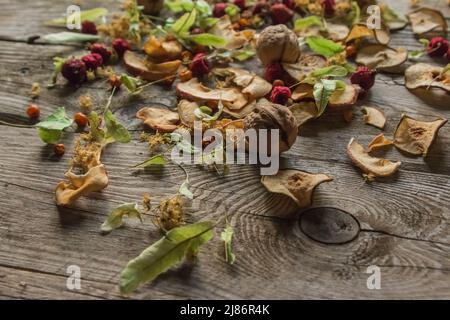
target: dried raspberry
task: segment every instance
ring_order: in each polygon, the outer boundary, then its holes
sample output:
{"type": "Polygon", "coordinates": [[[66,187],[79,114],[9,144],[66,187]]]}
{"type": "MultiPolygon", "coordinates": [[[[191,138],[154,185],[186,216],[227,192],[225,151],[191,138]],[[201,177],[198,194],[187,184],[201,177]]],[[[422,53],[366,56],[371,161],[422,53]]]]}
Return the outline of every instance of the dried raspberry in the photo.
{"type": "Polygon", "coordinates": [[[335,10],[335,4],[336,6],[335,0],[323,0],[322,2],[322,6],[324,10],[325,15],[327,16],[331,16],[334,14],[335,10]]]}
{"type": "Polygon", "coordinates": [[[272,91],[270,97],[270,101],[277,104],[285,105],[288,101],[291,96],[291,91],[288,87],[282,86],[275,86],[272,91]]]}
{"type": "Polygon", "coordinates": [[[94,72],[97,68],[102,66],[103,64],[103,59],[101,55],[97,53],[92,53],[82,57],[81,59],[85,64],[88,70],[93,70],[94,72]]]}
{"type": "Polygon", "coordinates": [[[274,24],[284,24],[290,21],[291,21],[292,18],[294,14],[294,12],[288,8],[285,4],[279,3],[275,3],[277,4],[272,5],[270,9],[271,17],[274,24]]]}
{"type": "Polygon", "coordinates": [[[87,69],[86,66],[84,62],[78,59],[73,58],[65,61],[62,68],[61,72],[63,76],[67,79],[70,84],[79,84],[86,80],[87,69]]]}
{"type": "Polygon", "coordinates": [[[264,79],[269,82],[272,83],[276,80],[279,79],[283,79],[284,71],[280,63],[276,62],[267,66],[264,71],[264,79]]]}
{"type": "Polygon", "coordinates": [[[254,6],[253,10],[253,14],[261,14],[266,12],[269,11],[269,2],[268,4],[267,0],[259,0],[254,6]]]}
{"type": "Polygon", "coordinates": [[[234,0],[233,3],[235,5],[241,9],[242,10],[244,10],[246,7],[246,1],[244,0],[234,0]]]}
{"type": "Polygon", "coordinates": [[[294,10],[296,7],[295,1],[293,0],[283,0],[282,3],[286,5],[289,9],[294,10]]]}
{"type": "Polygon", "coordinates": [[[122,57],[127,50],[131,50],[131,47],[128,41],[124,39],[120,38],[116,38],[118,39],[114,39],[112,43],[113,48],[116,52],[119,57],[122,57]]]}
{"type": "Polygon", "coordinates": [[[192,71],[193,75],[197,77],[209,73],[210,69],[209,63],[204,53],[199,53],[194,56],[194,57],[189,66],[189,69],[192,71]]]}
{"type": "Polygon", "coordinates": [[[87,20],[85,21],[83,21],[81,27],[81,32],[85,34],[89,34],[96,35],[98,32],[95,23],[91,21],[87,20]]]}
{"type": "Polygon", "coordinates": [[[373,87],[373,86],[375,82],[375,78],[376,72],[366,67],[360,65],[352,75],[350,79],[352,84],[357,84],[363,89],[367,91],[368,90],[373,87]]]}
{"type": "Polygon", "coordinates": [[[107,63],[109,60],[112,54],[112,52],[103,44],[98,43],[94,43],[89,48],[91,53],[97,53],[101,55],[103,59],[103,63],[107,63]]]}
{"type": "Polygon", "coordinates": [[[218,3],[214,5],[213,14],[214,17],[219,18],[225,15],[226,14],[225,9],[227,7],[227,3],[218,3]]]}
{"type": "Polygon", "coordinates": [[[449,48],[449,44],[447,40],[445,38],[441,37],[435,37],[430,40],[430,41],[427,48],[427,51],[430,56],[437,57],[441,57],[445,55],[448,52],[449,48]]]}
{"type": "Polygon", "coordinates": [[[196,34],[200,34],[205,32],[201,29],[202,28],[196,27],[194,28],[189,32],[194,35],[196,34]]]}

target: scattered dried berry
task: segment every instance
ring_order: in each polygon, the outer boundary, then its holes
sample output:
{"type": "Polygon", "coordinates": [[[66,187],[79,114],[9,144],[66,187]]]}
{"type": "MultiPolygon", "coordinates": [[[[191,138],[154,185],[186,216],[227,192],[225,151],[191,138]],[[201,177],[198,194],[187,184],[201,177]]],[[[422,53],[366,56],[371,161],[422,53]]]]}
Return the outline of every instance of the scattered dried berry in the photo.
{"type": "Polygon", "coordinates": [[[101,55],[97,53],[91,53],[81,58],[81,59],[85,64],[87,69],[96,71],[95,70],[103,65],[103,59],[101,55]]]}
{"type": "Polygon", "coordinates": [[[120,79],[121,78],[114,74],[109,77],[109,83],[112,89],[116,88],[114,89],[118,90],[119,89],[122,83],[120,79]]]}
{"type": "Polygon", "coordinates": [[[87,21],[83,21],[81,27],[81,32],[85,34],[89,34],[96,35],[98,32],[95,23],[91,21],[85,20],[87,21]]]}
{"type": "Polygon", "coordinates": [[[246,7],[246,1],[244,0],[234,0],[233,3],[242,10],[244,10],[246,7]]]}
{"type": "Polygon", "coordinates": [[[103,44],[98,43],[94,43],[89,48],[91,53],[97,53],[101,55],[103,59],[103,63],[107,63],[111,57],[112,56],[112,52],[103,44]]]}
{"type": "Polygon", "coordinates": [[[357,84],[366,91],[373,87],[375,80],[376,73],[375,71],[363,66],[361,66],[357,68],[357,69],[352,75],[350,79],[352,84],[357,84]]]}
{"type": "Polygon", "coordinates": [[[445,38],[441,37],[433,37],[435,38],[431,39],[428,45],[427,50],[428,55],[432,56],[433,57],[441,57],[447,54],[447,53],[449,49],[449,44],[447,40],[445,38]]]}
{"type": "Polygon", "coordinates": [[[255,3],[253,10],[253,14],[260,14],[264,13],[268,11],[270,7],[269,6],[269,2],[268,4],[267,0],[261,0],[255,3]]]}
{"type": "Polygon", "coordinates": [[[273,86],[280,86],[284,87],[285,85],[283,80],[278,79],[274,81],[273,82],[273,86]]]}
{"type": "Polygon", "coordinates": [[[350,45],[346,47],[346,57],[349,58],[354,57],[356,55],[357,51],[356,47],[354,45],[350,45]]]}
{"type": "Polygon", "coordinates": [[[289,9],[294,10],[295,10],[296,6],[296,5],[294,0],[284,0],[281,2],[289,8],[289,9]]]}
{"type": "Polygon", "coordinates": [[[85,63],[79,59],[71,58],[72,59],[67,59],[64,63],[61,71],[62,75],[67,79],[70,84],[79,84],[86,80],[86,73],[87,69],[85,63]]]}
{"type": "Polygon", "coordinates": [[[194,28],[189,32],[194,35],[196,34],[200,34],[205,32],[201,29],[202,28],[196,27],[194,28]]]}
{"type": "Polygon", "coordinates": [[[37,105],[33,104],[30,104],[27,109],[26,112],[29,118],[31,119],[35,119],[39,118],[40,113],[40,109],[37,105]]]}
{"type": "Polygon", "coordinates": [[[55,144],[54,147],[54,151],[55,155],[59,156],[59,157],[63,155],[64,155],[65,151],[65,147],[64,144],[55,144]]]}
{"type": "Polygon", "coordinates": [[[281,79],[283,78],[284,72],[284,71],[280,63],[276,62],[265,67],[264,72],[264,79],[269,82],[272,83],[276,80],[281,79]]]}
{"type": "Polygon", "coordinates": [[[225,15],[226,14],[225,9],[227,7],[227,3],[218,3],[214,5],[213,14],[214,17],[219,18],[225,15]]]}
{"type": "Polygon", "coordinates": [[[193,76],[192,71],[191,71],[187,69],[182,71],[181,71],[179,75],[180,80],[183,82],[189,81],[193,76]]]}
{"type": "Polygon", "coordinates": [[[114,39],[112,43],[113,48],[116,52],[119,57],[123,57],[124,53],[128,50],[131,50],[131,47],[128,41],[124,39],[120,38],[116,38],[118,39],[114,39]]]}
{"type": "Polygon", "coordinates": [[[287,87],[281,86],[278,86],[274,87],[271,93],[270,100],[271,102],[282,105],[286,105],[286,104],[291,96],[291,90],[287,87]]]}
{"type": "Polygon", "coordinates": [[[325,15],[329,17],[334,15],[335,9],[335,4],[336,6],[335,0],[323,0],[322,2],[322,6],[324,10],[325,15]]]}
{"type": "Polygon", "coordinates": [[[74,115],[74,121],[76,122],[77,126],[81,128],[85,127],[88,123],[88,119],[86,115],[80,112],[79,112],[74,115]]]}
{"type": "Polygon", "coordinates": [[[194,57],[189,66],[189,69],[192,71],[193,75],[197,77],[209,73],[210,69],[209,63],[204,53],[199,53],[194,56],[194,57]]]}
{"type": "Polygon", "coordinates": [[[274,24],[284,24],[292,20],[292,18],[294,14],[294,12],[288,8],[285,4],[281,3],[277,3],[273,5],[272,5],[270,9],[271,17],[274,24]]]}

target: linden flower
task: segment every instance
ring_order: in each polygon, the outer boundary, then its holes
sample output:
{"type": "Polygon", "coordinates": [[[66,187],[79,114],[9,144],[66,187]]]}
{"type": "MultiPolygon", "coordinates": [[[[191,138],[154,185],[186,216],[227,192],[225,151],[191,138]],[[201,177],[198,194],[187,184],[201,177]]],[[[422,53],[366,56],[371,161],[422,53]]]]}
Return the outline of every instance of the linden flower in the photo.
{"type": "Polygon", "coordinates": [[[155,225],[162,229],[162,230],[167,231],[180,226],[184,221],[184,216],[182,198],[179,194],[171,198],[161,200],[157,209],[157,215],[154,221],[155,225]]]}
{"type": "Polygon", "coordinates": [[[93,106],[93,103],[91,97],[88,95],[81,95],[79,98],[79,105],[82,110],[87,112],[91,110],[93,106]]]}

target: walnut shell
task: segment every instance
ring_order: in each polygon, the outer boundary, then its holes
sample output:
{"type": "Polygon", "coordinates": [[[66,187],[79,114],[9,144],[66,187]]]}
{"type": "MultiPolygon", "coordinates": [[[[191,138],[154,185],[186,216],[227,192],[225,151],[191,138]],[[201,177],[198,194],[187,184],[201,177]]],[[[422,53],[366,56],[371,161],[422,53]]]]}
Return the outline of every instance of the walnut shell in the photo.
{"type": "MultiPolygon", "coordinates": [[[[244,125],[246,130],[252,128],[257,130],[260,129],[280,129],[279,153],[284,152],[289,150],[296,140],[298,132],[298,125],[294,116],[290,109],[283,105],[273,104],[268,102],[257,106],[253,112],[247,115],[244,119],[244,125]]],[[[266,150],[270,150],[270,139],[267,142],[268,146],[266,150]]],[[[270,138],[270,134],[267,136],[270,138]]]]}
{"type": "Polygon", "coordinates": [[[257,54],[263,65],[268,65],[274,62],[280,62],[293,63],[297,61],[301,53],[296,34],[284,25],[278,25],[266,27],[259,35],[256,45],[257,54]]]}

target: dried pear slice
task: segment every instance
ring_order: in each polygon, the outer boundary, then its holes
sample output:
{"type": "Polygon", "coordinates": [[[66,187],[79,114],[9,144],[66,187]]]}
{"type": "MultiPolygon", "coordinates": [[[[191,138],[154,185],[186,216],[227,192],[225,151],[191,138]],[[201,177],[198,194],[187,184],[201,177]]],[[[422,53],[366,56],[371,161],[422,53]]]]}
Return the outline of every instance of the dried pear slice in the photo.
{"type": "Polygon", "coordinates": [[[300,57],[296,63],[282,63],[284,69],[290,76],[299,81],[303,80],[312,72],[317,69],[324,68],[327,64],[327,59],[320,55],[316,55],[313,54],[309,55],[304,55],[300,56],[300,57]]]}
{"type": "Polygon", "coordinates": [[[349,143],[347,147],[347,153],[350,158],[355,166],[359,167],[367,176],[369,180],[378,177],[385,177],[389,176],[393,174],[400,168],[401,162],[392,162],[388,160],[382,158],[378,158],[370,156],[365,150],[363,146],[358,143],[353,137],[349,143]]]}
{"type": "Polygon", "coordinates": [[[139,119],[143,120],[146,125],[157,131],[162,132],[168,133],[172,132],[178,128],[178,124],[180,120],[178,113],[167,109],[152,107],[144,107],[138,111],[136,115],[139,119]]]}
{"type": "Polygon", "coordinates": [[[419,8],[408,15],[410,21],[412,26],[413,33],[417,35],[422,35],[429,32],[438,30],[447,33],[447,23],[445,18],[440,11],[429,8],[419,8]]]}
{"type": "Polygon", "coordinates": [[[382,133],[373,138],[373,139],[368,145],[367,152],[369,153],[377,149],[384,148],[382,147],[393,145],[394,143],[393,141],[385,137],[383,133],[382,133]]]}
{"type": "Polygon", "coordinates": [[[407,50],[403,48],[396,49],[381,45],[369,45],[361,48],[357,53],[356,62],[372,69],[384,70],[396,67],[401,65],[407,60],[408,54],[407,50]]]}
{"type": "Polygon", "coordinates": [[[428,122],[415,120],[414,118],[404,115],[403,116],[398,125],[394,135],[394,144],[399,149],[410,154],[419,156],[421,155],[426,156],[430,147],[438,134],[439,129],[447,123],[447,119],[438,119],[434,121],[428,122]]]}
{"type": "Polygon", "coordinates": [[[276,175],[270,176],[263,176],[261,179],[262,184],[266,187],[268,191],[275,193],[283,194],[293,199],[300,208],[304,208],[310,206],[312,203],[313,194],[316,187],[323,182],[328,182],[333,180],[331,177],[325,174],[312,174],[298,170],[288,169],[290,170],[280,170],[276,175]]]}
{"type": "Polygon", "coordinates": [[[386,117],[383,111],[379,109],[372,107],[363,107],[362,109],[365,113],[364,117],[364,121],[366,124],[374,126],[380,129],[384,129],[386,122],[386,117]]]}
{"type": "Polygon", "coordinates": [[[318,110],[316,106],[315,102],[299,102],[301,103],[296,103],[292,104],[289,108],[293,114],[296,119],[298,126],[300,127],[308,121],[317,117],[318,115],[318,110]]]}
{"type": "Polygon", "coordinates": [[[442,89],[450,93],[450,72],[441,73],[445,70],[441,67],[428,64],[424,63],[418,63],[413,65],[406,69],[405,74],[405,84],[408,89],[412,90],[423,87],[424,88],[434,87],[442,89]]]}

